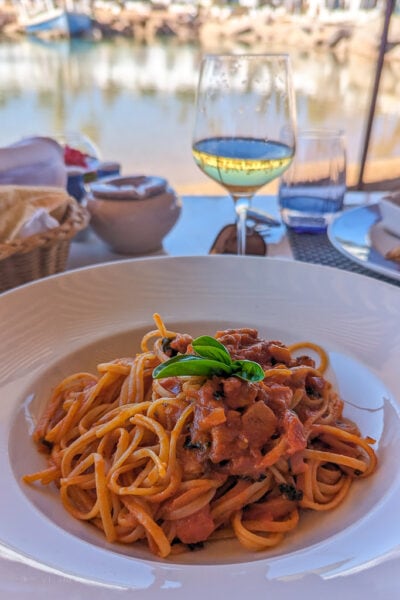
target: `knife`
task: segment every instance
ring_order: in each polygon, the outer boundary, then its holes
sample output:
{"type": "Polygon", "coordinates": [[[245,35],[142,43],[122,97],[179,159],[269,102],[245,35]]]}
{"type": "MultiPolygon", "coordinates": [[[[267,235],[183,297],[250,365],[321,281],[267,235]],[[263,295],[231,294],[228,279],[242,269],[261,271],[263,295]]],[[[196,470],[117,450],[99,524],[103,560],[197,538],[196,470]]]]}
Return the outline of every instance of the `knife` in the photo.
{"type": "Polygon", "coordinates": [[[263,223],[273,227],[279,226],[281,225],[281,221],[277,219],[268,213],[260,209],[252,208],[247,209],[247,217],[252,220],[258,223],[263,223]]]}

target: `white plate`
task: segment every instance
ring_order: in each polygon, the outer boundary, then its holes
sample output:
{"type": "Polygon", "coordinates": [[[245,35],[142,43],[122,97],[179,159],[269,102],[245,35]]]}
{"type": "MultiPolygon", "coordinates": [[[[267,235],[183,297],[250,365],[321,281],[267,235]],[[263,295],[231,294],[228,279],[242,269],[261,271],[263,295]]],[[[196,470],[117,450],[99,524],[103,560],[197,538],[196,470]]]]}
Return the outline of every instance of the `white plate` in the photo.
{"type": "Polygon", "coordinates": [[[323,590],[324,598],[358,598],[354,590],[370,589],[370,573],[381,598],[397,589],[400,581],[389,577],[400,538],[398,508],[400,501],[400,440],[398,363],[400,354],[400,289],[359,275],[320,266],[271,259],[228,256],[171,258],[165,257],[120,262],[71,272],[28,285],[0,296],[2,339],[0,351],[0,482],[0,589],[17,599],[42,597],[47,592],[58,598],[119,598],[127,589],[136,590],[135,598],[157,600],[166,598],[200,600],[225,597],[237,600],[249,595],[261,599],[277,593],[281,599],[315,597],[323,590]],[[197,335],[229,326],[254,326],[266,337],[290,342],[307,339],[324,345],[331,359],[331,375],[346,403],[346,415],[357,420],[363,432],[376,438],[380,469],[371,478],[357,482],[345,503],[332,513],[307,515],[300,528],[272,553],[248,553],[233,542],[218,542],[200,551],[161,561],[134,547],[111,547],[93,528],[71,518],[62,508],[56,493],[23,485],[21,475],[43,464],[30,439],[33,421],[50,387],[63,376],[78,370],[94,369],[96,362],[136,352],[141,334],[153,326],[152,315],[157,310],[170,327],[197,335]]]}
{"type": "Polygon", "coordinates": [[[355,208],[344,212],[333,221],[328,228],[328,236],[334,247],[351,260],[374,272],[387,276],[396,280],[400,280],[400,263],[385,259],[386,252],[396,246],[400,245],[400,239],[384,229],[382,225],[379,204],[373,204],[355,208]]]}

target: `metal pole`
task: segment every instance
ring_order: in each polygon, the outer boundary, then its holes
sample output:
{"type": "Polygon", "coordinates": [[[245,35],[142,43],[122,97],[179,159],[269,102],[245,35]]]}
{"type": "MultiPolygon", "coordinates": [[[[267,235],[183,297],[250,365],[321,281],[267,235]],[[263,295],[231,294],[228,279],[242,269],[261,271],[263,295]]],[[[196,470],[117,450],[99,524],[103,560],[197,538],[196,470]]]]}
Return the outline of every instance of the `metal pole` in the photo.
{"type": "Polygon", "coordinates": [[[359,177],[356,189],[361,190],[363,187],[363,181],[364,173],[368,152],[373,122],[374,120],[376,105],[384,59],[387,48],[388,33],[391,17],[397,0],[386,0],[385,15],[378,56],[375,73],[374,83],[371,98],[370,106],[365,133],[361,159],[359,177]]]}

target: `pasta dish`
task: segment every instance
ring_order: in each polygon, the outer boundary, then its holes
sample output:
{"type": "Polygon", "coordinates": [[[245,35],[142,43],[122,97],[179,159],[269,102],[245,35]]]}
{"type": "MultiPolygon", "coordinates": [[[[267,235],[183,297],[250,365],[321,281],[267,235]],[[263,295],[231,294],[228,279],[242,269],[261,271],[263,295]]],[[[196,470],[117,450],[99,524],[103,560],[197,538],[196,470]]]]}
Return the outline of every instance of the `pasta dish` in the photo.
{"type": "Polygon", "coordinates": [[[157,327],[142,338],[140,353],[131,358],[122,358],[99,364],[97,375],[81,372],[68,376],[55,388],[35,428],[34,440],[40,451],[47,455],[48,467],[24,477],[26,483],[56,484],[64,507],[74,518],[89,522],[104,532],[107,541],[125,544],[146,543],[153,553],[161,557],[202,546],[210,540],[234,537],[249,551],[266,550],[280,543],[288,532],[296,528],[302,511],[328,511],[338,506],[348,493],[355,479],[368,477],[375,470],[377,462],[371,438],[362,436],[356,424],[343,416],[343,402],[324,375],[329,360],[323,349],[308,342],[286,347],[282,342],[261,339],[256,330],[248,328],[219,331],[214,337],[203,336],[194,340],[190,335],[169,331],[159,316],[153,315],[157,327]],[[310,354],[319,356],[317,364],[310,354]]]}

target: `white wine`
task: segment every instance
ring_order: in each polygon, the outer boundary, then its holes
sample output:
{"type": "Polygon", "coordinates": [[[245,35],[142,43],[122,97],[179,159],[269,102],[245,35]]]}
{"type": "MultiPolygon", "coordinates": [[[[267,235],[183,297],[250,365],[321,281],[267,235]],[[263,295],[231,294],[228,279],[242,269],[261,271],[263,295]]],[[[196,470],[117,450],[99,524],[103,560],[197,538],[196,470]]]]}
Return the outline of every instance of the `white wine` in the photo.
{"type": "Polygon", "coordinates": [[[280,142],[253,138],[237,138],[219,137],[206,139],[195,143],[192,150],[194,158],[198,166],[210,177],[224,186],[230,193],[241,195],[251,195],[264,185],[281,175],[288,167],[293,159],[294,148],[280,142]]]}

